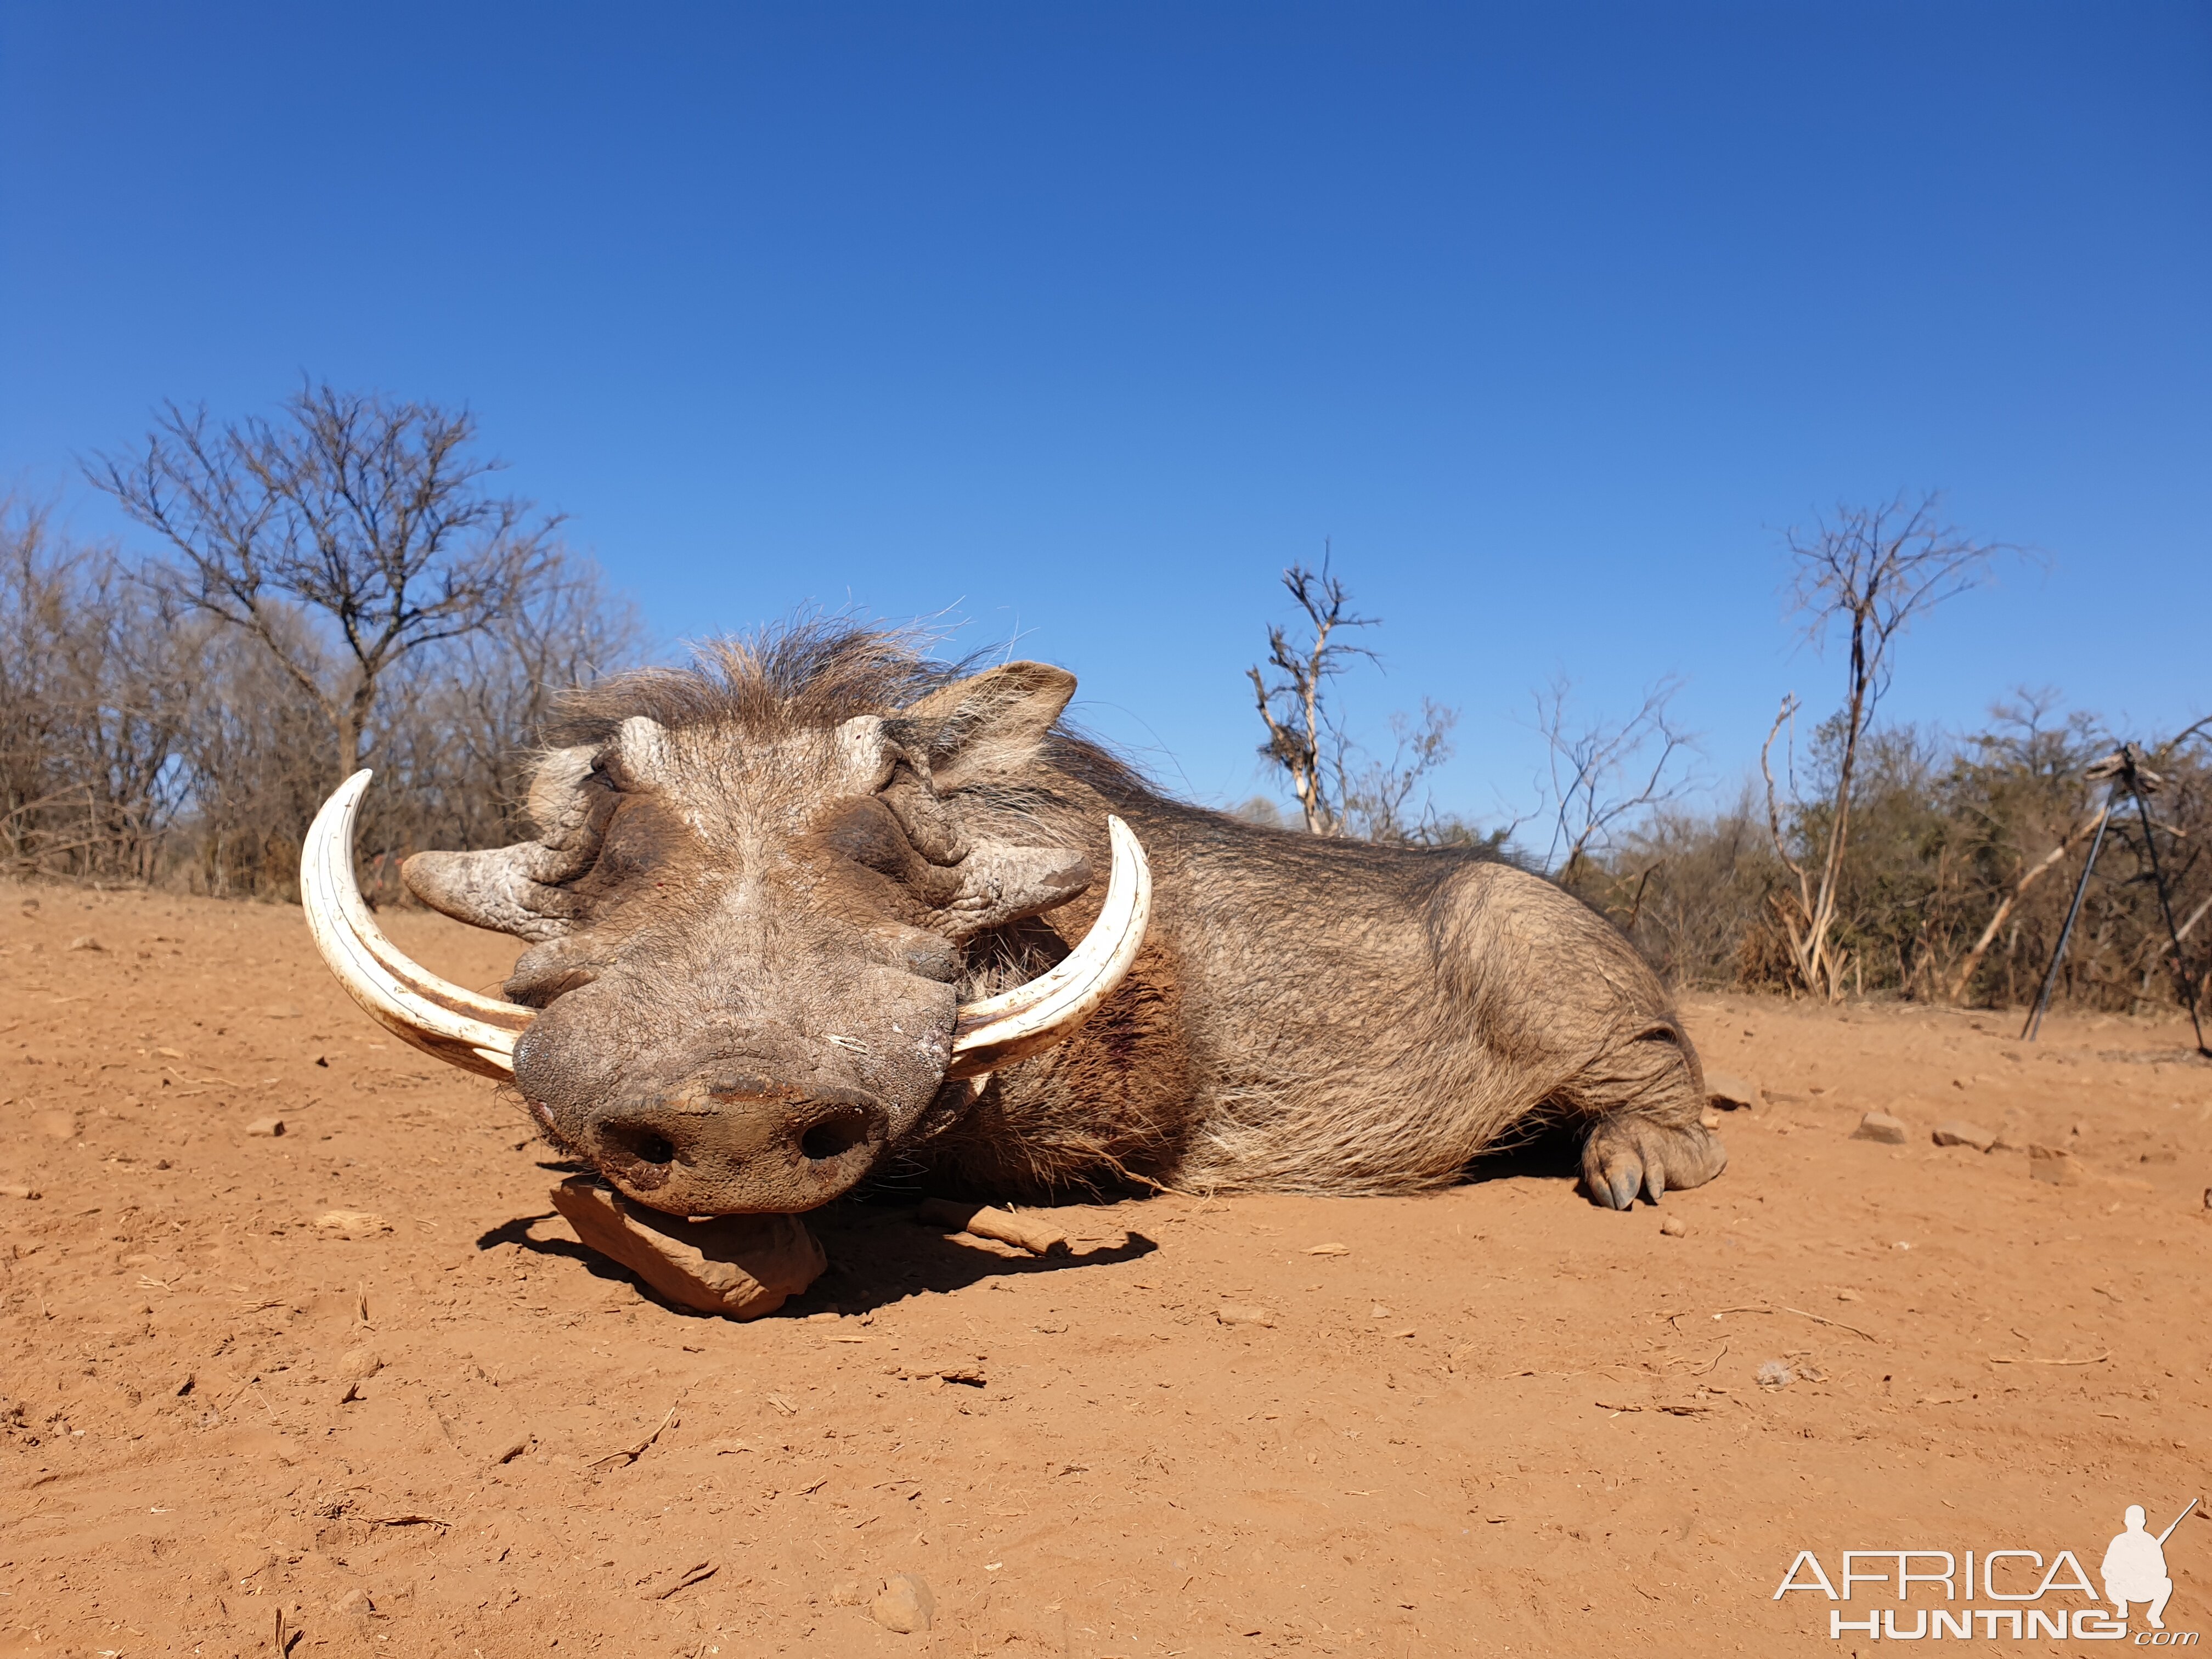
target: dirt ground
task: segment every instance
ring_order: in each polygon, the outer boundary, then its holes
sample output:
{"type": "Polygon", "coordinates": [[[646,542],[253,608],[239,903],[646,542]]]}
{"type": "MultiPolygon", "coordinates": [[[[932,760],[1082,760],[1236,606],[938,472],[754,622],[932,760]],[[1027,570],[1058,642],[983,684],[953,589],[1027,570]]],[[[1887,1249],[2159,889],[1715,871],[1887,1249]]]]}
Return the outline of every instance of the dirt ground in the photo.
{"type": "MultiPolygon", "coordinates": [[[[1619,1215],[1583,1201],[1558,1149],[1537,1149],[1450,1193],[1401,1200],[1166,1197],[1054,1212],[1076,1253],[1041,1259],[917,1226],[897,1204],[843,1204],[815,1218],[833,1267],[805,1299],[747,1326],[675,1313],[578,1246],[546,1199],[561,1174],[510,1098],[383,1036],[320,969],[296,910],[154,896],[0,887],[0,1655],[944,1655],[1839,1653],[1822,1595],[1773,1594],[1801,1548],[1833,1578],[1844,1550],[2073,1550],[2092,1573],[2127,1504],[2144,1504],[2154,1530],[2211,1485],[2212,1066],[2190,1058],[2185,1024],[2060,1017],[2027,1047],[2013,1016],[1690,998],[1689,1024],[1711,1067],[1755,1078],[1769,1102],[1725,1123],[1731,1168],[1710,1187],[1619,1215]],[[899,1573],[928,1586],[934,1628],[896,1635],[854,1603],[899,1573]],[[1959,1116],[2003,1133],[1996,1152],[1934,1146],[1930,1127],[1959,1116]],[[1850,1137],[1869,1108],[1906,1120],[1902,1146],[1850,1137]],[[2029,1142],[2063,1150],[2064,1185],[2031,1177],[2029,1142]],[[1224,1304],[1264,1310],[1271,1323],[1224,1322],[1224,1304]]],[[[495,986],[514,947],[435,917],[396,917],[401,945],[465,983],[495,986]]],[[[2212,1524],[2190,1518],[2166,1541],[2173,1631],[2212,1629],[2212,1524]]]]}

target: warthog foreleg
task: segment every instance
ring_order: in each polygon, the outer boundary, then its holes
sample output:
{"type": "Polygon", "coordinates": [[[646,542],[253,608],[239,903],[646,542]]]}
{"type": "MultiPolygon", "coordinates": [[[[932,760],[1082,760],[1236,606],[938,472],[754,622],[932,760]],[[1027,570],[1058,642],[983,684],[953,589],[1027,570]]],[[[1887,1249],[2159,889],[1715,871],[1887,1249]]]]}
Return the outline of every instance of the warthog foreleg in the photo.
{"type": "Polygon", "coordinates": [[[1582,1152],[1583,1183],[1595,1200],[1620,1211],[1630,1208],[1640,1190],[1649,1201],[1656,1203],[1664,1191],[1696,1187],[1720,1174],[1726,1163],[1726,1151],[1717,1136],[1697,1123],[1675,1127],[1629,1113],[1601,1119],[1590,1130],[1582,1152]]]}
{"type": "Polygon", "coordinates": [[[1639,1194],[1656,1204],[1665,1191],[1699,1186],[1721,1173],[1727,1161],[1722,1142],[1701,1123],[1708,1104],[1700,1066],[1678,1023],[1670,1016],[1644,1023],[1605,1044],[1553,1099],[1590,1124],[1581,1155],[1583,1182],[1593,1201],[1622,1211],[1631,1207],[1639,1194]]]}

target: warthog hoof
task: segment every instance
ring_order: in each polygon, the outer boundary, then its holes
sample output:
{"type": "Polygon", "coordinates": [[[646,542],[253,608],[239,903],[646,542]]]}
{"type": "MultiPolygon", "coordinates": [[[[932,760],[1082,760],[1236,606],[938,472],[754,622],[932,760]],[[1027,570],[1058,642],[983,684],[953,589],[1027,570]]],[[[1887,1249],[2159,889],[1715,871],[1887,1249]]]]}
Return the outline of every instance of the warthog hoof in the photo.
{"type": "Polygon", "coordinates": [[[1676,1127],[1629,1115],[1614,1115],[1601,1121],[1590,1131],[1583,1149],[1582,1167],[1585,1188],[1597,1203],[1621,1211],[1630,1208],[1639,1191],[1655,1205],[1667,1189],[1683,1189],[1700,1185],[1723,1172],[1727,1155],[1718,1137],[1697,1124],[1676,1127]]]}

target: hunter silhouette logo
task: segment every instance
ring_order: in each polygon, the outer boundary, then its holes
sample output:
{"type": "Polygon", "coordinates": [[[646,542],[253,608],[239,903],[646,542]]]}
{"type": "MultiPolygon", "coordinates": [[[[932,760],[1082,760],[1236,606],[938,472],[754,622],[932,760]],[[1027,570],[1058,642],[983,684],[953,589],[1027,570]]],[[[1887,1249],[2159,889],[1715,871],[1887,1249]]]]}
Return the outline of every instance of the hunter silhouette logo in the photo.
{"type": "Polygon", "coordinates": [[[2099,1564],[2101,1595],[2074,1550],[2062,1549],[2047,1561],[2039,1551],[2015,1547],[1963,1551],[1891,1548],[1843,1551],[1840,1574],[1832,1579],[1814,1550],[1800,1550],[1772,1596],[1779,1601],[1792,1591],[1807,1591],[1838,1603],[1879,1599],[1909,1604],[1917,1586],[1923,1606],[1863,1608],[1864,1618],[1847,1617],[1842,1607],[1829,1608],[1829,1636],[1839,1641],[1846,1632],[1872,1639],[1938,1639],[2124,1641],[2144,1647],[2190,1647],[2199,1644],[2199,1632],[2167,1630],[2164,1617],[2175,1587],[2164,1548],[2182,1520],[2199,1506],[2193,1498],[2161,1532],[2149,1531],[2144,1506],[2129,1504],[2099,1564]],[[2141,1607],[2144,1627],[2130,1631],[2130,1607],[2141,1607]],[[2078,1596],[2090,1605],[2065,1605],[2045,1598],[2078,1596]]]}
{"type": "Polygon", "coordinates": [[[2124,1513],[2125,1530],[2111,1540],[2100,1568],[2107,1600],[2112,1602],[2121,1620],[2127,1620],[2129,1603],[2140,1601],[2148,1604],[2146,1620],[2154,1631],[2165,1629],[2162,1615],[2173,1588],[2164,1559],[2163,1546],[2182,1518],[2196,1507],[2197,1500],[2192,1498],[2179,1517],[2154,1538],[2145,1529],[2146,1512],[2141,1505],[2130,1505],[2124,1513]]]}

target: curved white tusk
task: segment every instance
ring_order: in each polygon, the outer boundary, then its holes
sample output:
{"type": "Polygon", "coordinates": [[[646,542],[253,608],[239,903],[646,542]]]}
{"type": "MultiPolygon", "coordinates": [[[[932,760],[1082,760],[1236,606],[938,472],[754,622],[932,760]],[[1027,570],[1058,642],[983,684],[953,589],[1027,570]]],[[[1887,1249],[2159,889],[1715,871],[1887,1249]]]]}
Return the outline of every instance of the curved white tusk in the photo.
{"type": "Polygon", "coordinates": [[[501,1079],[512,1076],[515,1038],[535,1018],[537,1010],[480,995],[430,974],[398,951],[378,927],[360,895],[354,872],[354,829],[360,802],[373,774],[365,768],[342,783],[319,810],[303,843],[301,872],[301,902],[313,937],[327,966],[355,1000],[380,1024],[415,1047],[463,1068],[501,1079]]]}
{"type": "Polygon", "coordinates": [[[1004,994],[963,1005],[957,1011],[948,1077],[973,1077],[1051,1047],[1073,1034],[1123,979],[1145,938],[1151,908],[1151,876],[1142,846],[1121,818],[1109,815],[1111,862],[1108,895],[1097,918],[1077,949],[1049,971],[1004,994]]]}

